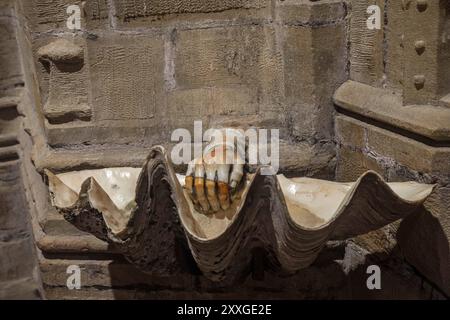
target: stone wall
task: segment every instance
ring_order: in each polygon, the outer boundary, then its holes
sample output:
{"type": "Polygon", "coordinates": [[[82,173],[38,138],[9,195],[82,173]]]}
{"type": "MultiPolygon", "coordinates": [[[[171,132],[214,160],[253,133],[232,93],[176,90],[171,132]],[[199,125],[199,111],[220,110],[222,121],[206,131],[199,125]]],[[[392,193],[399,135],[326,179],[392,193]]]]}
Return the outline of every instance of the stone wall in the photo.
{"type": "Polygon", "coordinates": [[[165,1],[90,1],[79,3],[82,9],[82,31],[73,32],[67,29],[65,8],[76,1],[53,1],[50,10],[47,1],[19,1],[18,12],[33,54],[36,83],[35,100],[40,113],[44,115],[43,124],[49,145],[55,148],[68,148],[80,145],[102,145],[107,144],[150,145],[167,142],[173,128],[192,128],[194,120],[202,120],[205,127],[235,124],[268,128],[281,128],[283,139],[313,145],[318,141],[331,140],[333,107],[329,96],[345,80],[346,56],[346,5],[340,1],[271,1],[267,0],[239,1],[189,1],[173,3],[165,1]],[[77,64],[62,60],[55,53],[59,50],[78,50],[80,55],[77,64]]]}
{"type": "Polygon", "coordinates": [[[16,38],[16,32],[17,22],[15,18],[13,1],[1,1],[0,6],[0,140],[0,275],[0,299],[26,298],[31,299],[42,297],[43,295],[35,243],[31,225],[31,216],[24,184],[25,180],[22,168],[20,141],[22,118],[19,108],[23,86],[22,70],[16,38]]]}
{"type": "MultiPolygon", "coordinates": [[[[351,52],[350,63],[350,80],[338,89],[334,97],[339,113],[335,120],[336,139],[338,146],[338,160],[336,176],[339,181],[351,181],[367,170],[378,171],[387,181],[402,181],[413,180],[425,183],[434,183],[438,186],[422,211],[402,222],[397,236],[403,256],[428,279],[449,296],[450,290],[450,257],[449,253],[450,221],[449,185],[450,181],[450,110],[448,100],[450,91],[448,79],[450,68],[448,64],[450,5],[448,1],[385,1],[377,1],[382,9],[383,23],[381,30],[369,30],[362,28],[363,18],[353,16],[350,25],[351,52]]],[[[351,2],[352,12],[365,9],[373,1],[355,0],[351,2]]]]}
{"type": "Polygon", "coordinates": [[[41,297],[41,277],[47,298],[225,298],[229,297],[264,298],[445,298],[450,292],[449,228],[450,134],[449,39],[449,1],[339,0],[195,0],[191,1],[137,0],[10,0],[0,2],[0,71],[0,205],[0,297],[41,297]],[[62,219],[51,206],[42,170],[48,169],[58,172],[80,169],[119,166],[141,166],[150,146],[160,143],[168,146],[172,130],[179,127],[191,129],[195,120],[202,120],[205,128],[216,126],[250,126],[281,129],[281,170],[290,174],[353,180],[367,168],[380,172],[388,181],[409,180],[438,184],[437,190],[421,212],[400,224],[395,224],[370,235],[340,243],[331,243],[312,267],[288,278],[267,273],[262,277],[253,269],[251,276],[233,290],[212,284],[195,272],[172,279],[152,277],[138,272],[105,243],[79,231],[62,219]],[[386,286],[382,292],[369,292],[365,286],[366,267],[374,262],[385,270],[386,286]],[[382,30],[368,30],[365,26],[368,6],[375,3],[382,9],[382,30]],[[82,290],[70,290],[66,287],[67,269],[72,264],[82,268],[82,290]],[[78,5],[81,9],[81,31],[67,29],[67,5],[78,5]]]}

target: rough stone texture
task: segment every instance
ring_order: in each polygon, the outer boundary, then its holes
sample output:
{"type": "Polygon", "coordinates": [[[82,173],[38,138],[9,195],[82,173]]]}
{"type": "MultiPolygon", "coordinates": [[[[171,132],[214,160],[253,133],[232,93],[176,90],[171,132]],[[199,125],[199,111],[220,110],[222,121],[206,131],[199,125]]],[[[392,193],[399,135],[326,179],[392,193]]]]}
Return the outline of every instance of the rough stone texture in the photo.
{"type": "Polygon", "coordinates": [[[39,281],[40,280],[34,240],[29,221],[30,217],[22,181],[20,161],[0,161],[0,190],[2,197],[0,200],[0,222],[1,226],[0,235],[0,299],[27,298],[25,299],[42,297],[39,281]]]}
{"type": "Polygon", "coordinates": [[[345,79],[345,46],[346,5],[339,1],[284,3],[258,0],[254,1],[198,1],[192,2],[130,1],[93,2],[84,5],[82,32],[67,32],[64,28],[61,11],[66,2],[59,0],[49,12],[43,9],[46,2],[18,2],[18,13],[23,26],[27,28],[25,36],[33,48],[35,65],[31,70],[32,79],[38,81],[36,100],[41,99],[49,145],[56,148],[86,144],[92,145],[130,143],[134,140],[142,141],[149,146],[167,141],[172,129],[179,127],[190,127],[195,119],[203,119],[206,125],[224,125],[230,121],[241,126],[255,126],[281,129],[283,138],[287,140],[303,141],[313,144],[332,137],[332,104],[329,96],[345,79]],[[54,41],[54,35],[73,39],[86,53],[82,68],[63,73],[57,71],[53,63],[47,66],[36,58],[37,53],[54,41]],[[310,86],[309,79],[316,79],[314,87],[321,88],[314,94],[301,94],[303,88],[310,86]],[[292,67],[302,71],[299,79],[290,79],[292,67]],[[298,17],[286,15],[287,9],[303,13],[298,17]],[[59,97],[68,103],[53,104],[53,97],[59,97]],[[265,12],[257,19],[252,12],[265,12]],[[120,139],[113,132],[118,130],[122,131],[120,139]],[[297,87],[290,87],[293,81],[301,84],[297,87]],[[82,93],[85,87],[89,88],[87,94],[82,93]],[[300,60],[301,54],[310,58],[300,60]],[[157,23],[167,18],[166,23],[157,23]],[[325,69],[323,65],[334,66],[325,69]]]}
{"type": "Polygon", "coordinates": [[[350,26],[350,78],[355,81],[379,87],[383,84],[384,69],[383,60],[384,56],[383,52],[384,48],[383,42],[384,38],[384,27],[385,19],[384,14],[385,0],[379,0],[375,1],[369,0],[350,0],[352,16],[350,26]],[[380,7],[381,11],[381,30],[367,28],[367,20],[372,14],[367,13],[368,7],[372,5],[376,5],[380,7]]]}
{"type": "Polygon", "coordinates": [[[440,35],[441,40],[438,47],[438,60],[441,67],[438,68],[438,76],[439,82],[438,95],[441,97],[447,95],[447,97],[450,90],[450,73],[448,72],[450,69],[450,4],[447,0],[447,2],[443,2],[442,6],[446,8],[441,8],[440,15],[443,16],[440,25],[440,35]]]}
{"type": "Polygon", "coordinates": [[[450,147],[433,147],[393,132],[341,115],[336,118],[336,131],[339,148],[336,175],[339,181],[350,181],[366,170],[373,170],[381,174],[389,181],[397,181],[414,180],[429,183],[436,183],[437,187],[435,191],[425,204],[423,209],[402,222],[398,235],[399,245],[406,258],[426,277],[448,295],[450,291],[450,272],[449,245],[450,241],[449,216],[450,209],[448,200],[450,196],[449,192],[450,174],[450,147]]]}
{"type": "Polygon", "coordinates": [[[22,168],[20,157],[19,137],[21,130],[22,118],[18,107],[23,85],[23,79],[16,38],[16,31],[17,23],[14,13],[14,3],[10,1],[3,1],[0,5],[0,137],[0,286],[0,299],[37,299],[43,295],[33,233],[31,227],[29,206],[25,190],[22,168]]]}
{"type": "Polygon", "coordinates": [[[161,107],[164,101],[163,92],[163,39],[159,36],[154,37],[148,36],[133,37],[109,36],[87,41],[87,47],[90,70],[94,121],[99,122],[106,120],[124,120],[132,119],[137,120],[150,119],[162,113],[161,107]]]}
{"type": "Polygon", "coordinates": [[[363,116],[367,121],[374,120],[407,132],[413,135],[416,134],[415,139],[426,140],[428,144],[440,144],[445,145],[450,139],[450,128],[447,123],[450,123],[450,109],[446,108],[437,107],[430,105],[418,105],[402,106],[402,96],[391,92],[389,89],[380,89],[360,83],[352,81],[347,81],[334,93],[334,102],[345,112],[353,113],[353,117],[363,116]]]}
{"type": "Polygon", "coordinates": [[[0,74],[0,97],[4,97],[8,93],[7,91],[13,89],[17,85],[23,84],[23,80],[21,66],[18,54],[10,54],[13,52],[17,52],[17,43],[15,34],[16,30],[16,21],[14,11],[14,5],[13,1],[2,1],[0,4],[0,66],[1,73],[0,74]]]}
{"type": "Polygon", "coordinates": [[[394,247],[384,252],[374,239],[378,239],[379,243],[390,241],[382,232],[379,236],[372,235],[370,242],[375,253],[370,254],[358,246],[364,239],[340,243],[329,243],[315,264],[292,277],[284,277],[268,272],[261,278],[256,278],[250,275],[232,288],[221,288],[199,275],[181,275],[174,277],[162,277],[146,275],[119,258],[108,260],[98,258],[87,261],[79,257],[68,259],[57,256],[51,259],[44,259],[41,264],[44,284],[48,299],[237,299],[350,299],[354,298],[365,299],[446,299],[441,292],[418,276],[412,268],[402,259],[398,249],[394,247]],[[382,269],[382,282],[383,290],[368,290],[366,286],[367,266],[377,263],[382,269]],[[74,264],[82,267],[81,280],[82,286],[80,290],[70,290],[66,287],[67,267],[74,264]],[[261,290],[262,285],[265,289],[261,290]]]}
{"type": "Polygon", "coordinates": [[[440,64],[439,51],[441,44],[442,25],[445,17],[444,6],[447,1],[430,1],[422,9],[416,0],[405,7],[404,24],[416,24],[422,26],[419,28],[405,28],[403,41],[404,49],[404,104],[437,104],[437,100],[440,98],[439,93],[440,86],[439,71],[440,68],[448,67],[444,63],[440,64]],[[425,41],[425,51],[416,48],[417,41],[425,41]],[[416,77],[424,77],[424,83],[417,83],[416,77]]]}
{"type": "MultiPolygon", "coordinates": [[[[447,0],[428,1],[427,10],[418,11],[417,1],[310,0],[220,0],[171,1],[155,0],[91,0],[87,1],[57,0],[13,0],[0,3],[0,110],[6,109],[6,119],[0,119],[0,161],[20,160],[22,185],[36,241],[45,257],[40,257],[48,298],[73,298],[232,297],[240,294],[245,297],[368,298],[440,298],[448,286],[448,172],[448,118],[450,61],[449,57],[450,9],[447,0]],[[192,128],[192,120],[204,120],[204,126],[251,126],[282,129],[282,168],[285,173],[331,178],[335,163],[333,92],[348,78],[358,84],[341,87],[334,100],[346,115],[360,120],[339,117],[336,121],[338,140],[338,180],[352,180],[366,169],[376,170],[389,180],[413,180],[439,183],[438,191],[426,206],[433,215],[426,214],[404,221],[398,235],[401,249],[391,256],[382,255],[376,261],[388,267],[386,289],[381,292],[368,292],[365,287],[365,268],[361,267],[347,276],[335,269],[328,256],[318,270],[314,267],[293,278],[274,277],[237,288],[235,292],[219,292],[200,284],[204,279],[200,276],[189,277],[186,291],[155,279],[125,280],[137,272],[128,265],[111,275],[108,264],[95,259],[110,260],[115,249],[74,229],[59,217],[48,202],[48,190],[40,173],[45,168],[62,171],[113,166],[141,166],[150,145],[167,142],[172,130],[179,127],[192,128]],[[61,38],[71,40],[83,50],[82,68],[59,68],[56,62],[39,59],[38,50],[61,38]],[[65,267],[76,261],[100,280],[79,291],[67,291],[65,267]],[[377,32],[364,29],[367,5],[376,3],[382,7],[383,29],[377,32]],[[66,29],[66,7],[77,3],[82,9],[82,30],[73,32],[66,29]],[[419,55],[414,42],[426,39],[426,50],[419,55]],[[425,86],[417,90],[413,77],[424,75],[425,86]],[[272,287],[270,294],[259,290],[263,284],[272,287]],[[402,253],[421,275],[402,260],[402,253]],[[20,98],[18,92],[25,83],[26,92],[20,98]]],[[[1,285],[0,297],[35,297],[36,277],[28,274],[33,266],[26,264],[22,268],[9,263],[4,274],[21,276],[1,285]]],[[[392,247],[393,239],[371,234],[366,240],[358,239],[349,244],[346,261],[359,262],[360,254],[378,242],[392,247]]],[[[0,216],[1,223],[16,229],[21,220],[11,219],[9,212],[0,216]]],[[[13,243],[22,252],[31,252],[24,239],[13,243]]]]}
{"type": "Polygon", "coordinates": [[[398,163],[415,171],[432,174],[437,177],[441,174],[444,178],[450,171],[450,163],[444,160],[450,158],[450,147],[444,147],[436,148],[392,132],[369,125],[365,125],[360,121],[342,116],[336,117],[336,129],[338,133],[337,139],[341,146],[362,152],[369,155],[373,155],[373,158],[380,156],[393,159],[398,163]]]}
{"type": "MultiPolygon", "coordinates": [[[[447,102],[449,89],[448,38],[449,5],[448,1],[412,1],[385,1],[384,10],[385,23],[382,31],[385,35],[382,45],[378,42],[376,47],[367,49],[382,53],[384,89],[378,89],[364,84],[378,85],[366,81],[363,74],[359,79],[355,77],[355,64],[350,66],[353,78],[338,89],[333,98],[341,111],[345,116],[336,117],[336,131],[338,146],[338,157],[336,175],[338,180],[351,180],[367,169],[376,170],[390,181],[407,180],[426,181],[439,184],[435,193],[425,205],[424,209],[403,222],[398,232],[399,244],[407,259],[426,277],[448,295],[450,270],[448,245],[450,237],[449,228],[450,215],[448,186],[450,174],[450,136],[449,131],[450,115],[447,102]]],[[[351,52],[365,47],[357,42],[350,44],[351,52]]],[[[380,55],[356,56],[368,62],[380,55]]],[[[353,31],[352,26],[350,32],[360,34],[361,30],[353,31]]],[[[359,5],[362,1],[352,1],[359,5]]]]}
{"type": "Polygon", "coordinates": [[[351,0],[350,4],[352,13],[350,27],[350,76],[351,80],[378,87],[386,87],[401,93],[404,105],[425,104],[437,105],[439,99],[449,91],[448,76],[450,69],[448,62],[448,51],[447,29],[449,17],[449,4],[446,0],[431,1],[421,7],[419,1],[381,1],[351,0]],[[369,14],[365,12],[370,5],[378,5],[381,10],[382,25],[380,30],[370,30],[365,26],[369,14]]]}
{"type": "Polygon", "coordinates": [[[403,58],[404,44],[405,12],[403,9],[404,4],[400,1],[386,1],[384,9],[384,15],[387,20],[388,24],[384,26],[385,39],[384,44],[384,58],[386,82],[387,87],[392,89],[398,92],[402,92],[404,81],[404,64],[406,63],[403,58]]]}

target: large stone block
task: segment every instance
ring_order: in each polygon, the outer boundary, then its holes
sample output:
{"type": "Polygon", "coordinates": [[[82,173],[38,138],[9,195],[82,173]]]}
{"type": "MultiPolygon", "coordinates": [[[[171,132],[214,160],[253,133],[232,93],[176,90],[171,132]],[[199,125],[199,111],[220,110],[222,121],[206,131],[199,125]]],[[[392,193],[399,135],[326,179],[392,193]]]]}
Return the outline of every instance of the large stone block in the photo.
{"type": "Polygon", "coordinates": [[[434,1],[429,1],[423,6],[417,1],[410,2],[410,5],[405,7],[405,29],[403,42],[404,46],[404,104],[437,104],[439,99],[439,83],[438,70],[444,66],[438,66],[438,51],[442,40],[440,36],[440,30],[442,27],[442,16],[444,1],[438,0],[434,1]]]}
{"type": "Polygon", "coordinates": [[[43,293],[41,288],[39,284],[32,278],[22,278],[22,279],[0,283],[0,300],[39,300],[43,298],[43,293]]]}
{"type": "Polygon", "coordinates": [[[241,298],[252,299],[290,299],[294,298],[301,299],[385,299],[400,298],[404,299],[441,298],[441,294],[432,288],[430,284],[416,274],[390,249],[386,251],[386,247],[378,242],[385,241],[386,236],[382,233],[371,241],[370,249],[366,250],[359,246],[363,241],[367,244],[370,240],[349,241],[344,243],[330,243],[314,265],[290,277],[276,275],[268,272],[264,274],[264,279],[253,279],[250,275],[229,289],[213,283],[200,275],[192,274],[180,274],[173,277],[166,277],[144,274],[118,257],[105,255],[103,260],[83,260],[42,259],[41,266],[47,297],[53,299],[171,299],[175,298],[182,299],[188,298],[213,299],[241,298]],[[371,264],[378,264],[382,270],[383,290],[368,290],[366,284],[367,276],[366,269],[371,264]],[[81,268],[81,290],[70,290],[66,287],[67,275],[66,271],[68,266],[73,265],[75,261],[81,268]]]}
{"type": "Polygon", "coordinates": [[[345,21],[338,21],[335,23],[312,29],[313,47],[312,53],[313,57],[314,73],[313,77],[314,81],[314,88],[313,96],[316,100],[315,104],[316,108],[313,110],[314,122],[314,139],[319,140],[331,140],[333,136],[333,125],[335,110],[332,97],[337,88],[348,78],[347,69],[347,52],[346,25],[345,21]]]}
{"type": "MultiPolygon", "coordinates": [[[[313,31],[309,28],[304,28],[293,26],[288,26],[284,28],[284,40],[283,44],[284,62],[285,92],[286,96],[286,100],[289,105],[300,104],[313,108],[316,100],[314,93],[315,86],[314,79],[315,74],[313,50],[313,31]]],[[[312,112],[311,108],[305,112],[312,112]]]]}
{"type": "MultiPolygon", "coordinates": [[[[1,241],[6,239],[2,239],[4,235],[0,234],[0,282],[10,281],[20,279],[20,278],[32,276],[36,267],[36,260],[32,258],[34,255],[34,245],[32,242],[32,237],[23,233],[23,239],[12,241],[1,241]]],[[[15,234],[11,236],[17,237],[19,235],[15,234]]]]}
{"type": "Polygon", "coordinates": [[[424,205],[425,209],[405,219],[402,223],[397,236],[399,245],[406,259],[422,274],[430,281],[436,285],[449,296],[450,292],[450,214],[450,187],[448,183],[440,183],[434,192],[424,205]]]}
{"type": "Polygon", "coordinates": [[[237,20],[243,21],[249,19],[259,19],[270,16],[271,0],[222,0],[218,1],[214,0],[193,0],[189,1],[167,0],[140,0],[136,1],[128,0],[114,0],[114,4],[117,20],[117,24],[119,28],[126,28],[143,27],[160,25],[166,21],[177,19],[178,21],[183,20],[190,23],[218,21],[237,20]]]}
{"type": "Polygon", "coordinates": [[[450,162],[444,160],[450,158],[450,147],[434,147],[388,130],[377,127],[352,118],[340,115],[336,119],[336,135],[340,145],[349,147],[365,154],[388,166],[394,162],[399,165],[406,167],[414,171],[434,175],[439,175],[448,176],[450,172],[450,162]]]}
{"type": "Polygon", "coordinates": [[[0,211],[0,225],[2,230],[7,230],[22,228],[23,220],[27,218],[24,216],[25,212],[24,207],[26,204],[26,199],[24,199],[21,193],[23,190],[19,184],[15,184],[6,186],[0,181],[0,192],[2,196],[0,200],[0,205],[2,208],[0,211]]]}
{"type": "Polygon", "coordinates": [[[332,127],[333,104],[330,98],[335,90],[347,78],[346,69],[347,46],[346,33],[345,8],[342,2],[333,1],[324,3],[287,1],[278,3],[278,11],[277,16],[282,27],[277,30],[278,40],[282,45],[282,50],[284,66],[284,90],[287,107],[287,115],[293,136],[298,140],[304,140],[314,143],[318,140],[326,140],[331,138],[333,132],[332,127]]]}
{"type": "Polygon", "coordinates": [[[355,181],[363,174],[369,170],[372,170],[381,174],[383,174],[383,168],[381,164],[377,163],[376,159],[369,157],[361,152],[349,147],[345,146],[341,146],[337,152],[337,165],[335,174],[338,181],[347,182],[351,182],[355,181]]]}
{"type": "Polygon", "coordinates": [[[0,6],[0,71],[0,90],[16,86],[23,82],[21,65],[18,54],[18,47],[15,36],[16,30],[16,21],[12,18],[13,10],[13,5],[12,1],[7,1],[0,6]]]}
{"type": "Polygon", "coordinates": [[[321,24],[333,24],[343,20],[346,16],[347,6],[345,2],[341,0],[311,1],[307,0],[275,0],[275,12],[277,20],[284,24],[294,26],[292,25],[303,26],[313,26],[321,24]]]}
{"type": "Polygon", "coordinates": [[[162,37],[157,35],[132,36],[108,35],[103,35],[95,39],[87,40],[88,61],[90,72],[91,90],[90,90],[93,112],[93,120],[98,121],[102,120],[151,119],[160,111],[164,111],[164,98],[163,94],[164,78],[164,46],[162,37]]]}
{"type": "Polygon", "coordinates": [[[338,153],[337,180],[344,181],[353,181],[363,172],[367,170],[375,170],[390,181],[417,181],[423,183],[437,183],[436,188],[425,204],[423,209],[405,219],[401,224],[397,236],[400,248],[408,261],[426,278],[437,286],[448,295],[450,291],[450,252],[449,248],[450,238],[450,194],[449,190],[450,174],[450,148],[446,147],[431,146],[388,130],[377,127],[349,117],[340,115],[336,119],[336,134],[339,145],[338,153]]]}
{"type": "Polygon", "coordinates": [[[380,155],[394,159],[399,163],[419,172],[428,172],[436,174],[446,174],[450,173],[450,163],[441,160],[449,159],[450,155],[450,148],[444,147],[436,148],[414,140],[409,138],[382,131],[383,130],[368,130],[367,135],[367,145],[372,151],[380,155]]]}
{"type": "Polygon", "coordinates": [[[67,11],[69,6],[76,5],[80,8],[81,26],[81,30],[90,30],[109,27],[110,8],[107,0],[91,0],[87,1],[71,0],[20,0],[17,5],[18,11],[23,17],[30,32],[44,32],[48,31],[73,32],[67,26],[67,22],[72,13],[67,11]]]}
{"type": "Polygon", "coordinates": [[[442,19],[441,24],[440,35],[441,41],[439,42],[438,53],[438,62],[439,66],[438,73],[439,82],[438,95],[443,96],[450,93],[450,2],[446,1],[442,1],[441,11],[440,12],[442,19]]]}
{"type": "Polygon", "coordinates": [[[168,93],[168,104],[170,112],[174,114],[182,114],[186,116],[191,120],[196,119],[200,119],[208,115],[254,115],[258,113],[258,100],[255,91],[245,87],[235,86],[237,87],[219,88],[204,88],[179,90],[175,90],[168,93]]]}
{"type": "Polygon", "coordinates": [[[274,102],[280,97],[278,77],[281,71],[281,60],[271,46],[273,34],[271,29],[259,26],[235,27],[188,30],[179,32],[174,40],[173,73],[172,92],[169,93],[169,109],[175,111],[181,111],[184,115],[195,114],[202,116],[210,114],[223,115],[242,115],[257,114],[259,110],[269,110],[274,111],[274,107],[279,109],[274,102]],[[181,99],[186,99],[183,104],[181,99]]]}
{"type": "Polygon", "coordinates": [[[335,92],[334,97],[335,104],[346,112],[354,113],[357,117],[361,116],[369,121],[381,122],[387,125],[409,133],[411,135],[420,136],[419,140],[427,140],[427,144],[432,145],[443,145],[450,140],[450,128],[447,123],[450,123],[450,109],[446,108],[440,108],[430,105],[418,105],[402,106],[402,96],[387,89],[383,89],[377,88],[354,81],[347,81],[335,92]]]}
{"type": "Polygon", "coordinates": [[[402,1],[387,1],[385,5],[385,12],[388,24],[388,28],[384,28],[385,36],[385,63],[386,83],[388,87],[401,92],[403,89],[404,78],[403,80],[404,68],[405,63],[403,58],[404,52],[404,47],[403,43],[404,39],[404,30],[406,26],[405,22],[405,12],[403,8],[404,5],[402,1]]]}
{"type": "Polygon", "coordinates": [[[252,71],[257,72],[262,66],[263,53],[265,42],[265,36],[263,27],[257,26],[250,27],[237,27],[202,29],[181,31],[177,36],[175,54],[175,78],[178,88],[196,88],[206,86],[251,85],[251,81],[257,79],[257,74],[249,72],[252,71]]]}
{"type": "Polygon", "coordinates": [[[351,0],[351,8],[352,12],[350,26],[350,77],[352,80],[376,86],[381,86],[383,79],[384,70],[383,50],[384,50],[383,39],[384,34],[383,27],[380,29],[369,29],[367,26],[367,21],[370,15],[367,11],[370,5],[378,5],[381,10],[381,27],[384,23],[384,6],[385,0],[379,0],[375,1],[367,0],[351,0]]]}
{"type": "Polygon", "coordinates": [[[160,15],[171,14],[207,12],[218,12],[232,9],[241,8],[245,9],[262,7],[270,4],[265,0],[219,0],[194,0],[188,1],[166,0],[139,0],[135,1],[131,0],[116,0],[115,2],[118,16],[122,17],[125,19],[130,19],[142,16],[160,15]]]}

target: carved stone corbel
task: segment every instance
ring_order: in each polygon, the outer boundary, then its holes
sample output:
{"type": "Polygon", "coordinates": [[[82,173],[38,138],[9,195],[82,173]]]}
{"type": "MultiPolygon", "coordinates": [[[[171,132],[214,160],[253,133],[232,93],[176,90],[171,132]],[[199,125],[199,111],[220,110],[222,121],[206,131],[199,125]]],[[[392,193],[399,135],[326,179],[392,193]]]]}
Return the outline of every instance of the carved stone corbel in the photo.
{"type": "Polygon", "coordinates": [[[91,116],[91,109],[87,100],[87,80],[84,73],[84,49],[72,40],[60,38],[38,49],[37,53],[39,60],[43,65],[49,74],[49,89],[48,98],[44,106],[44,115],[51,124],[68,122],[76,120],[90,120],[91,116]]]}

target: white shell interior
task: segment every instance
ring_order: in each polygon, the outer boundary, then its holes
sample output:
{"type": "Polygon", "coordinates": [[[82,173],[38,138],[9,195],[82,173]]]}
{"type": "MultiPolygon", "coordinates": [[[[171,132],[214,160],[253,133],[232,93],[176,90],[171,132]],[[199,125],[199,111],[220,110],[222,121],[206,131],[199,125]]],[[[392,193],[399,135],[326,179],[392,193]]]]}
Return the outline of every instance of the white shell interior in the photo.
{"type": "MultiPolygon", "coordinates": [[[[97,182],[109,196],[119,210],[124,210],[135,198],[135,191],[137,180],[142,169],[129,167],[125,168],[109,168],[94,170],[87,170],[64,173],[56,175],[65,185],[78,194],[80,192],[82,183],[90,177],[94,178],[97,182]]],[[[55,196],[59,196],[56,193],[55,196]]]]}
{"type": "MultiPolygon", "coordinates": [[[[50,190],[53,196],[53,204],[57,207],[69,207],[76,203],[83,182],[92,177],[96,183],[93,188],[98,185],[104,190],[94,190],[89,194],[92,206],[103,213],[106,221],[113,231],[118,232],[124,228],[132,208],[130,204],[134,203],[136,186],[141,168],[106,168],[106,169],[77,171],[54,175],[48,172],[50,190]]],[[[283,175],[277,175],[278,181],[285,198],[289,213],[292,218],[297,224],[307,228],[317,228],[329,222],[336,214],[348,195],[352,192],[355,183],[341,183],[309,178],[287,178],[283,175]]],[[[185,195],[200,237],[210,239],[218,236],[223,233],[232,221],[242,202],[240,199],[248,188],[244,188],[229,210],[207,215],[198,212],[187,194],[185,195]]],[[[427,197],[433,191],[433,186],[412,182],[388,183],[397,195],[406,201],[418,201],[427,197]]],[[[177,175],[180,185],[184,185],[185,176],[177,175]]],[[[249,179],[244,183],[249,184],[249,179]]]]}

